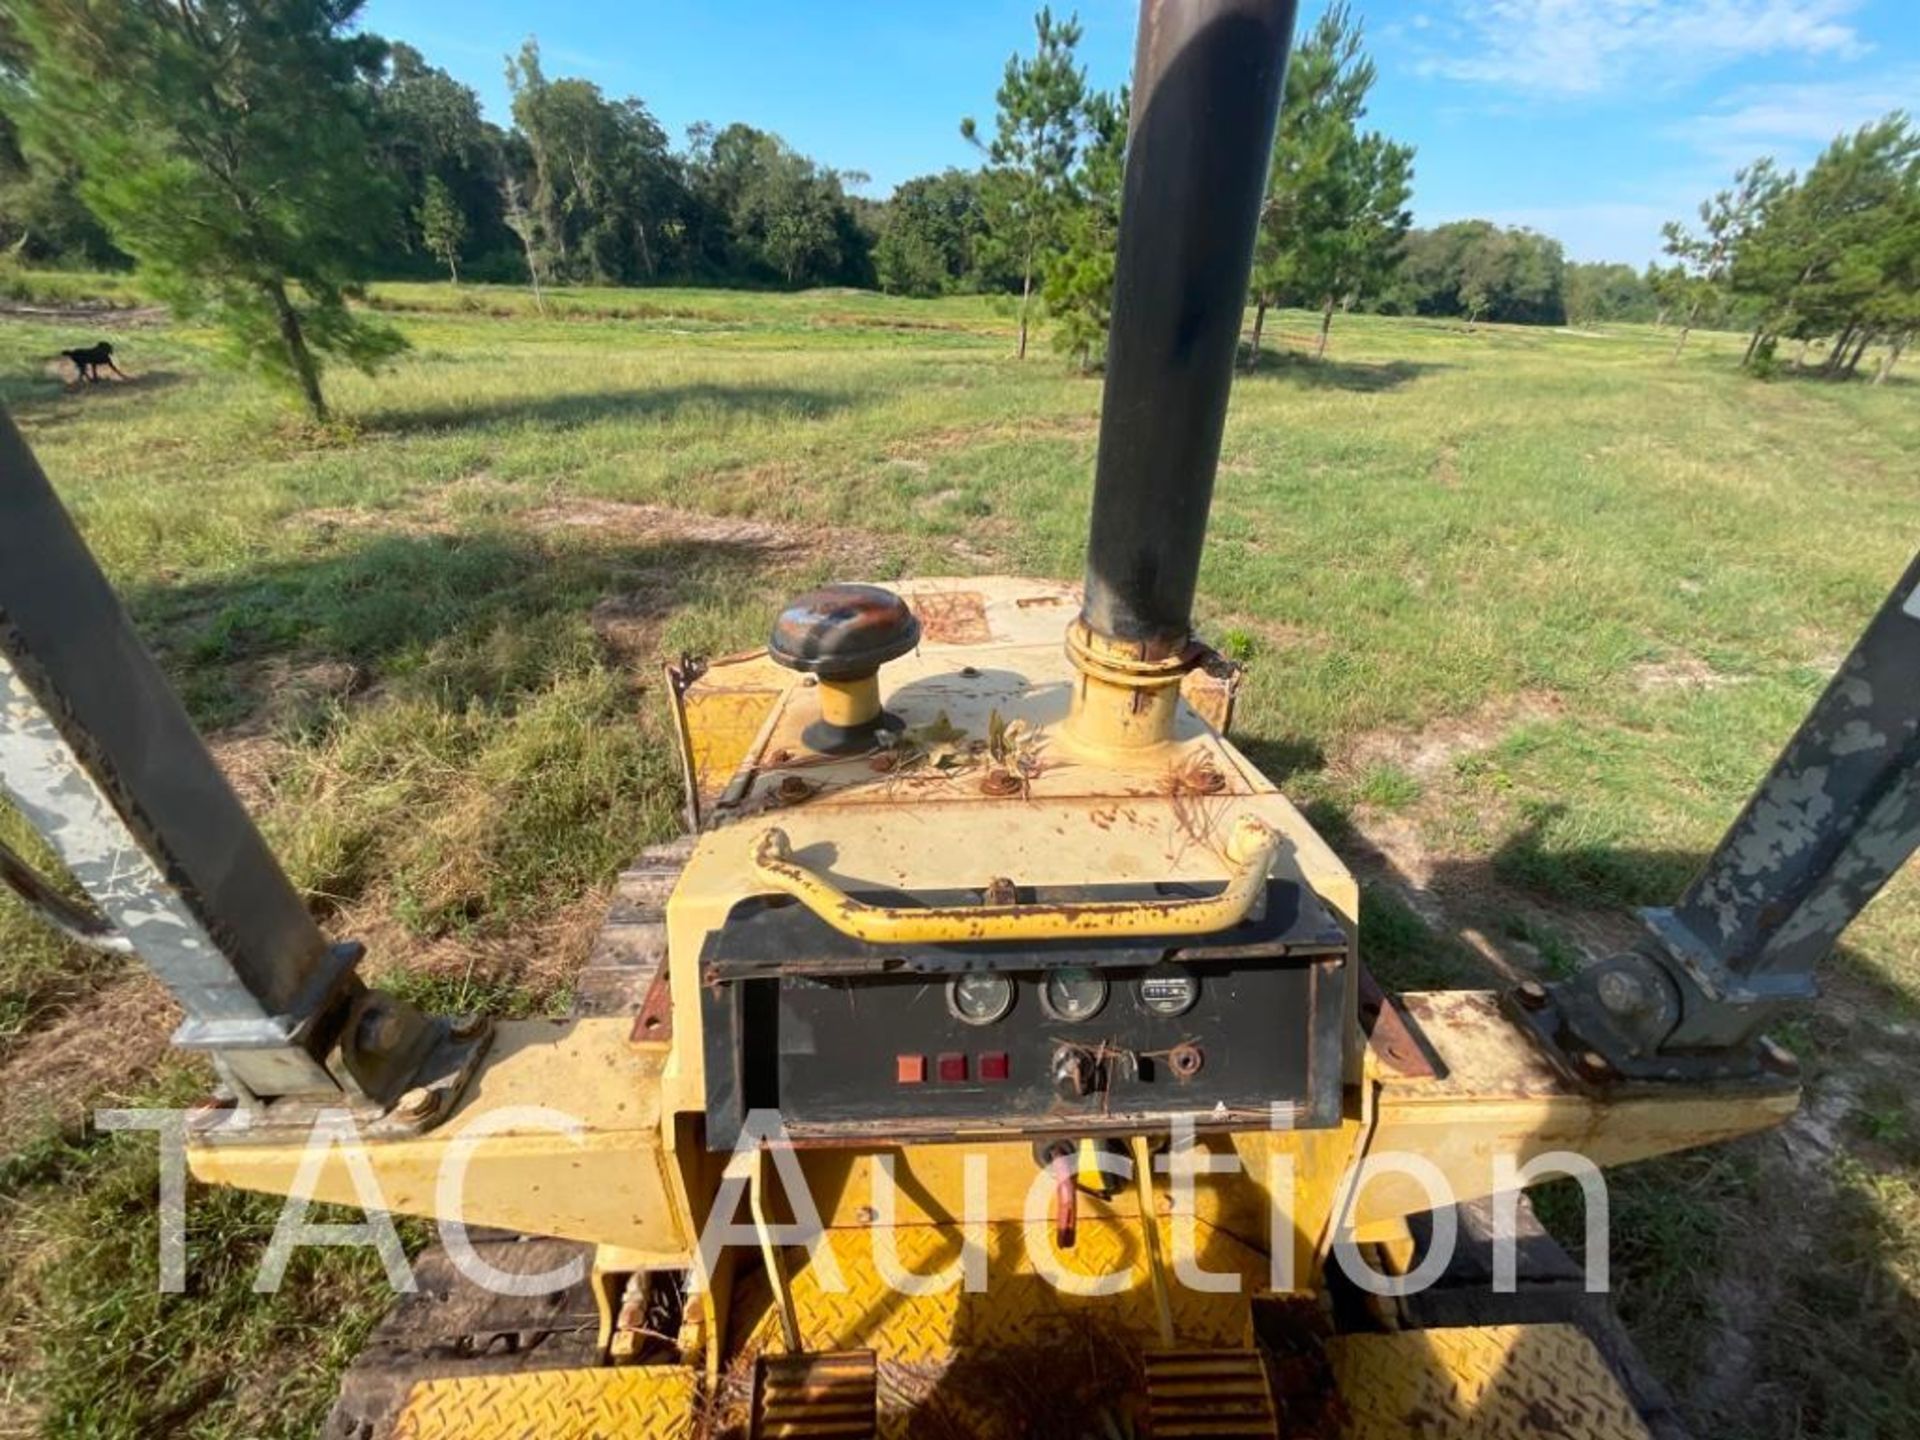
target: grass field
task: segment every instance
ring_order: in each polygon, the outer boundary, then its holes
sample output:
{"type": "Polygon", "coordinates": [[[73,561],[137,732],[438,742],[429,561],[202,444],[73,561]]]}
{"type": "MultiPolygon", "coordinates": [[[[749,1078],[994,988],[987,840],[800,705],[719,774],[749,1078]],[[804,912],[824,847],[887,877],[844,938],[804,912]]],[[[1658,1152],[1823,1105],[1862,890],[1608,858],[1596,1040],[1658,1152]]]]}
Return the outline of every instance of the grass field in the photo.
{"type": "MultiPolygon", "coordinates": [[[[94,337],[91,320],[0,319],[0,391],[236,783],[332,932],[368,941],[375,975],[437,1004],[528,1012],[561,1004],[620,862],[676,829],[677,782],[655,670],[663,657],[758,644],[776,599],[820,578],[995,572],[1078,575],[1100,391],[1050,358],[1013,362],[1007,310],[986,301],[674,291],[561,293],[544,319],[515,291],[391,285],[375,295],[415,348],[386,376],[333,378],[336,424],[314,432],[257,383],[213,367],[207,337],[140,316],[112,333],[132,383],[69,392],[46,357],[94,337]]],[[[1274,359],[1236,387],[1200,594],[1206,630],[1253,669],[1238,731],[1368,879],[1367,954],[1397,984],[1471,983],[1514,971],[1562,973],[1628,931],[1627,907],[1669,898],[1712,843],[1920,541],[1920,386],[1744,380],[1734,337],[1698,336],[1675,364],[1669,336],[1632,328],[1599,335],[1342,317],[1326,364],[1274,359]]],[[[249,1289],[274,1207],[235,1193],[193,1192],[191,1293],[155,1295],[153,1142],[86,1132],[88,1106],[191,1096],[203,1079],[164,1054],[167,1008],[126,966],[73,954],[0,905],[0,1436],[306,1436],[384,1297],[370,1254],[305,1251],[276,1299],[249,1289]]],[[[1620,1174],[1613,1253],[1623,1312],[1705,1440],[1911,1435],[1920,1397],[1920,1115],[1910,1081],[1920,1017],[1920,886],[1909,873],[1863,919],[1834,967],[1828,1004],[1787,1037],[1809,1060],[1808,1107],[1786,1132],[1620,1174]]]]}

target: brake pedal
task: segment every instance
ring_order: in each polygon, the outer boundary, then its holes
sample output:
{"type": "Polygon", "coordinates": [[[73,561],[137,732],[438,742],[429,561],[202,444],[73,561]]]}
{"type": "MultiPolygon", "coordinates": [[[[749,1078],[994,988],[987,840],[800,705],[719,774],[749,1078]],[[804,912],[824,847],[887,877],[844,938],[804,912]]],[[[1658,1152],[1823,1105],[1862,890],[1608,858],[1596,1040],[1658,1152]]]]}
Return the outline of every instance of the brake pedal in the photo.
{"type": "Polygon", "coordinates": [[[872,1350],[763,1356],[757,1367],[753,1434],[756,1440],[872,1440],[876,1433],[877,1373],[872,1350]]]}
{"type": "Polygon", "coordinates": [[[1278,1440],[1278,1422],[1264,1359],[1256,1349],[1225,1349],[1221,1350],[1148,1352],[1145,1357],[1149,1429],[1152,1440],[1188,1440],[1192,1436],[1210,1440],[1278,1440]]]}

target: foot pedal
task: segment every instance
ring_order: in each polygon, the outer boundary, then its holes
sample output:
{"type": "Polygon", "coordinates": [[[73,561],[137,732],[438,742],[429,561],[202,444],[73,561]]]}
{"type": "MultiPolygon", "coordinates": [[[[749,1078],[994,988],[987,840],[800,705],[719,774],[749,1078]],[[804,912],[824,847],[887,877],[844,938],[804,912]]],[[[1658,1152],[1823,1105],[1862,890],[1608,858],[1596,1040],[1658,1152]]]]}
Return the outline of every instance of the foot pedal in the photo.
{"type": "Polygon", "coordinates": [[[1149,1430],[1152,1440],[1185,1440],[1189,1437],[1204,1437],[1208,1440],[1278,1440],[1278,1421],[1265,1364],[1258,1350],[1153,1351],[1144,1356],[1147,1382],[1149,1430]]]}
{"type": "Polygon", "coordinates": [[[756,1378],[753,1437],[757,1440],[872,1440],[876,1432],[876,1364],[871,1350],[761,1357],[756,1378]]]}

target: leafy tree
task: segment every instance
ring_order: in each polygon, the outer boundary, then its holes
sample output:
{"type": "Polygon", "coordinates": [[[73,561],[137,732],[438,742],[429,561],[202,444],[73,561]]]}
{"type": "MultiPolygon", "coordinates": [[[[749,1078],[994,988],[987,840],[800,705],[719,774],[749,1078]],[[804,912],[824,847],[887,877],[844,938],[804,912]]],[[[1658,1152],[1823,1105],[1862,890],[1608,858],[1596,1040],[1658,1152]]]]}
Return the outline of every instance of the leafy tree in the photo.
{"type": "Polygon", "coordinates": [[[415,214],[426,247],[448,266],[452,283],[457,285],[459,281],[458,260],[466,232],[466,216],[454,202],[451,191],[436,174],[427,178],[423,198],[415,214]]]}
{"type": "Polygon", "coordinates": [[[1681,290],[1675,310],[1680,316],[1680,332],[1672,356],[1677,359],[1685,347],[1689,333],[1704,308],[1714,312],[1723,307],[1730,292],[1730,279],[1738,251],[1788,186],[1788,179],[1777,172],[1771,159],[1762,159],[1736,173],[1734,189],[1720,191],[1699,206],[1700,229],[1695,232],[1680,222],[1668,222],[1662,229],[1665,253],[1673,257],[1681,275],[1669,283],[1681,290]]]}
{"type": "Polygon", "coordinates": [[[505,223],[522,245],[526,268],[538,311],[545,316],[546,308],[542,291],[543,273],[546,263],[546,249],[542,230],[538,220],[526,205],[521,185],[516,177],[510,175],[502,181],[502,198],[505,223]]]}
{"type": "Polygon", "coordinates": [[[1484,220],[1466,220],[1408,232],[1395,282],[1382,299],[1382,308],[1394,313],[1464,316],[1473,324],[1483,317],[1503,323],[1561,324],[1565,319],[1565,260],[1558,241],[1527,229],[1506,229],[1484,220]]]}
{"type": "Polygon", "coordinates": [[[689,164],[706,262],[714,268],[739,275],[791,285],[832,283],[865,284],[872,279],[867,239],[854,217],[839,174],[797,153],[778,136],[736,123],[717,132],[697,127],[689,164]]]}
{"type": "MultiPolygon", "coordinates": [[[[1075,63],[1075,51],[1083,32],[1076,15],[1057,22],[1045,6],[1035,16],[1036,48],[1033,57],[1010,56],[997,95],[996,135],[984,148],[997,179],[1005,224],[1021,278],[1017,355],[1024,360],[1027,349],[1031,297],[1044,263],[1059,245],[1061,228],[1071,205],[1071,178],[1079,157],[1087,97],[1085,69],[1075,63]]],[[[980,145],[976,120],[968,117],[961,121],[962,136],[980,145]]]]}
{"type": "Polygon", "coordinates": [[[1582,326],[1611,321],[1652,321],[1658,313],[1659,307],[1649,278],[1625,263],[1569,263],[1564,270],[1564,305],[1569,324],[1582,326]]]}
{"type": "Polygon", "coordinates": [[[1073,183],[1080,200],[1064,223],[1065,248],[1049,269],[1042,296],[1055,321],[1054,348],[1073,357],[1082,373],[1092,371],[1105,344],[1109,328],[1128,133],[1129,92],[1123,87],[1118,96],[1096,91],[1087,101],[1085,125],[1089,140],[1073,183]]]}
{"type": "MultiPolygon", "coordinates": [[[[461,219],[461,245],[473,240],[483,253],[507,243],[499,184],[506,137],[483,118],[476,93],[443,70],[433,66],[413,47],[397,42],[390,49],[385,73],[374,82],[374,110],[378,122],[384,162],[400,186],[406,216],[418,224],[430,181],[438,179],[461,219]]],[[[411,251],[414,234],[402,233],[395,248],[411,251]]]]}
{"type": "Polygon", "coordinates": [[[1252,292],[1256,310],[1248,363],[1257,361],[1267,306],[1295,299],[1321,310],[1315,357],[1324,357],[1335,306],[1375,292],[1393,271],[1412,217],[1406,208],[1411,192],[1412,148],[1358,128],[1377,72],[1362,50],[1362,28],[1341,2],[1327,8],[1290,63],[1257,240],[1252,292]]]}
{"type": "Polygon", "coordinates": [[[979,285],[986,278],[982,248],[988,229],[987,203],[979,175],[953,169],[901,183],[885,206],[880,219],[880,234],[874,250],[874,263],[881,288],[891,293],[928,296],[979,285]]]}
{"type": "Polygon", "coordinates": [[[662,241],[679,233],[686,188],[679,162],[671,155],[665,131],[639,99],[610,102],[591,81],[547,78],[536,41],[529,39],[507,65],[514,117],[532,161],[530,208],[550,246],[555,267],[568,278],[600,283],[656,278],[672,257],[662,254],[662,241]]]}
{"type": "Polygon", "coordinates": [[[244,357],[296,387],[316,420],[328,415],[320,383],[323,356],[337,356],[367,369],[404,347],[399,334],[352,311],[348,305],[393,226],[393,186],[366,161],[369,147],[367,83],[382,61],[383,42],[348,32],[360,0],[18,0],[13,11],[28,54],[25,82],[14,95],[15,116],[36,147],[78,166],[82,199],[180,312],[209,314],[244,357]]]}

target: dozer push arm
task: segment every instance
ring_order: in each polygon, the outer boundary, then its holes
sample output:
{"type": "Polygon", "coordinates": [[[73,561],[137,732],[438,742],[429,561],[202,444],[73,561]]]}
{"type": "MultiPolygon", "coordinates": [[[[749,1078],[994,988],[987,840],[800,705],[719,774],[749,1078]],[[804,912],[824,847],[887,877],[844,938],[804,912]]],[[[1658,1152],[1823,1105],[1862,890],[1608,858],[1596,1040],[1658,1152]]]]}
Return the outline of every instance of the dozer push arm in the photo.
{"type": "Polygon", "coordinates": [[[1524,987],[1514,995],[1519,1012],[1563,1056],[1598,1056],[1605,1068],[1631,1079],[1702,1079],[1752,1073],[1769,1059],[1758,1036],[1789,1005],[1817,997],[1816,970],[1854,919],[1920,846],[1920,554],[1916,556],[1707,863],[1674,905],[1641,912],[1650,934],[1643,944],[1551,987],[1524,987]]]}
{"type": "MultiPolygon", "coordinates": [[[[104,917],[81,919],[71,906],[52,914],[67,933],[137,952],[186,1013],[174,1043],[208,1052],[242,1104],[289,1095],[382,1109],[409,1087],[450,1083],[463,1072],[481,1037],[454,1040],[446,1026],[360,984],[353,974],[360,947],[328,944],[215,763],[10,418],[0,411],[0,791],[48,843],[104,917]]],[[[11,855],[0,878],[35,910],[49,914],[47,889],[11,855]]]]}

